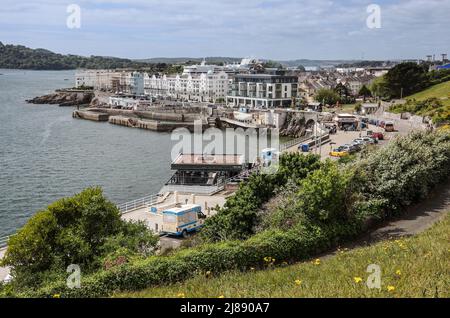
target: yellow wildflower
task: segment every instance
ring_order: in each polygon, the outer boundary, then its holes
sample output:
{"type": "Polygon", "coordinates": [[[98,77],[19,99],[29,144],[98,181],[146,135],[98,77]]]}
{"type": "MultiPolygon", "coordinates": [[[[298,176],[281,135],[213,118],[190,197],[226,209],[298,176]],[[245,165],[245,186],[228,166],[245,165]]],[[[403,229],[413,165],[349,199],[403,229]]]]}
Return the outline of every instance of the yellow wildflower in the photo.
{"type": "Polygon", "coordinates": [[[297,279],[296,281],[295,279],[295,284],[299,286],[302,284],[302,281],[297,279]]]}
{"type": "Polygon", "coordinates": [[[55,294],[54,293],[53,298],[59,298],[62,296],[59,294],[55,294]]]}
{"type": "Polygon", "coordinates": [[[221,298],[221,299],[226,297],[223,296],[225,295],[221,295],[217,298],[221,298]]]}
{"type": "Polygon", "coordinates": [[[185,294],[183,293],[178,293],[177,297],[181,298],[185,298],[185,294]]]}
{"type": "Polygon", "coordinates": [[[396,272],[397,277],[398,276],[401,276],[402,273],[400,269],[399,268],[396,272]]]}
{"type": "Polygon", "coordinates": [[[395,291],[395,287],[390,285],[387,287],[388,292],[392,292],[395,291]]]}
{"type": "Polygon", "coordinates": [[[321,264],[321,260],[320,259],[316,259],[314,262],[315,265],[317,266],[321,264]]]}
{"type": "Polygon", "coordinates": [[[357,284],[362,282],[364,280],[360,277],[354,277],[354,282],[357,283],[357,284]]]}

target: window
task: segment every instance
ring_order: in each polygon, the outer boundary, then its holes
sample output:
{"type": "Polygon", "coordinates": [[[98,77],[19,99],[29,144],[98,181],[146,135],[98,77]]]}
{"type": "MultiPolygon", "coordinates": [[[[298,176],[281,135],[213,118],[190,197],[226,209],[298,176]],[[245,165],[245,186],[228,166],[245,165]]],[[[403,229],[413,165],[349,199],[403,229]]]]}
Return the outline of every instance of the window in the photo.
{"type": "Polygon", "coordinates": [[[164,223],[176,223],[177,219],[176,215],[168,214],[164,214],[164,223]]]}

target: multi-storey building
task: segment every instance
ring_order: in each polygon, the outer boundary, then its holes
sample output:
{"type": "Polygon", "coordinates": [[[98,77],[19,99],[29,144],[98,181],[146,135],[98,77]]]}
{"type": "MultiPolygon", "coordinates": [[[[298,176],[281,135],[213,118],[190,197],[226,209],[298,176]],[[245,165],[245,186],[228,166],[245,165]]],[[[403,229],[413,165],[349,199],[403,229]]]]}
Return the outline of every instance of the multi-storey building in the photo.
{"type": "Polygon", "coordinates": [[[144,94],[144,74],[139,72],[122,71],[112,70],[84,70],[76,73],[76,88],[85,87],[92,87],[96,90],[107,91],[117,93],[131,94],[139,96],[144,94]]]}
{"type": "Polygon", "coordinates": [[[170,76],[158,76],[154,75],[150,77],[147,73],[144,77],[144,84],[145,94],[155,96],[166,96],[178,99],[183,99],[191,101],[208,102],[216,102],[225,99],[228,89],[228,75],[222,71],[215,73],[210,69],[207,73],[193,74],[170,76]]]}
{"type": "Polygon", "coordinates": [[[275,72],[271,74],[239,74],[234,77],[227,98],[227,106],[247,106],[253,108],[263,108],[286,107],[290,107],[297,97],[298,85],[298,76],[287,76],[280,72],[275,72]]]}

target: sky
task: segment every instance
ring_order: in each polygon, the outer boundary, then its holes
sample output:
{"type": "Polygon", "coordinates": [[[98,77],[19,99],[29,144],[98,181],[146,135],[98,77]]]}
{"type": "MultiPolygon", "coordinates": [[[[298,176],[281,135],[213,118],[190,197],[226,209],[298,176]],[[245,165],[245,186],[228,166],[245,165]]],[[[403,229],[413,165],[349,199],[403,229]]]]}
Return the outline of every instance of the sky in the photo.
{"type": "Polygon", "coordinates": [[[0,0],[0,41],[6,44],[19,44],[35,48],[43,48],[66,54],[115,56],[136,59],[159,57],[205,57],[209,56],[254,57],[278,60],[307,59],[391,59],[424,58],[429,54],[450,53],[450,0],[345,0],[341,1],[321,0],[131,0],[127,1],[113,0],[0,0]],[[66,24],[72,13],[66,10],[71,3],[80,7],[80,28],[69,28],[66,24]],[[374,11],[366,12],[371,3],[380,7],[380,20],[372,20],[374,11]],[[380,21],[379,25],[366,23],[369,16],[371,22],[380,21]]]}

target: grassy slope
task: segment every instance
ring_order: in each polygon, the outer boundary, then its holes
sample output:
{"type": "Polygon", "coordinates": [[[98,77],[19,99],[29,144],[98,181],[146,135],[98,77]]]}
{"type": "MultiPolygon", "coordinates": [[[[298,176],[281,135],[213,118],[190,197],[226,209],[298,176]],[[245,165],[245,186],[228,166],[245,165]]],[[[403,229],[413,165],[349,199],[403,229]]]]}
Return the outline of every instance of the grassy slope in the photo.
{"type": "Polygon", "coordinates": [[[223,296],[228,298],[243,297],[437,297],[450,297],[450,251],[449,246],[450,212],[445,219],[431,229],[415,237],[398,240],[385,241],[369,247],[360,248],[349,251],[341,251],[335,256],[320,261],[320,264],[313,262],[301,263],[288,266],[278,265],[265,270],[245,273],[235,272],[230,272],[214,278],[207,278],[205,274],[182,283],[162,287],[152,288],[139,292],[121,294],[117,297],[209,297],[213,298],[223,296]],[[369,274],[365,271],[370,264],[377,264],[381,266],[382,274],[382,290],[367,288],[365,284],[369,274]],[[354,282],[357,277],[362,278],[362,282],[354,282]]]}
{"type": "Polygon", "coordinates": [[[450,106],[450,81],[448,81],[437,85],[435,85],[425,90],[415,94],[407,97],[407,99],[425,100],[425,99],[434,97],[439,98],[447,98],[442,100],[443,104],[447,106],[450,106]]]}

